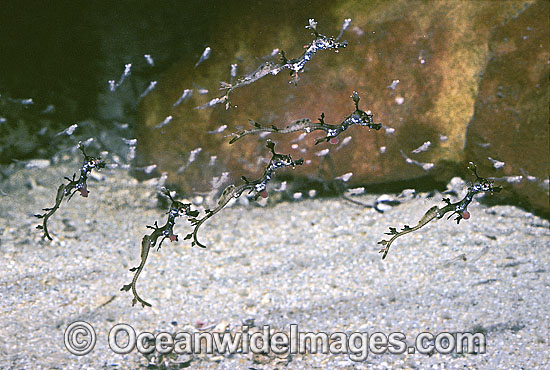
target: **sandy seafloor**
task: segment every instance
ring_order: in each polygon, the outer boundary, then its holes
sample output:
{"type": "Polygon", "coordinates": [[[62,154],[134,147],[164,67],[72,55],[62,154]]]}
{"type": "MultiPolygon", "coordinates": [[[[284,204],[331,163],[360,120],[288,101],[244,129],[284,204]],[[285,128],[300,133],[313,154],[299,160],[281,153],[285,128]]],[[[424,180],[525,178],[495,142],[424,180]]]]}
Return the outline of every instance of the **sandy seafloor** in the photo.
{"type": "MultiPolygon", "coordinates": [[[[40,169],[20,169],[0,183],[0,369],[147,369],[148,359],[135,351],[123,356],[113,353],[106,344],[109,331],[116,323],[127,323],[137,331],[179,331],[197,329],[239,331],[243,322],[260,327],[267,324],[276,331],[288,332],[290,324],[298,324],[301,331],[405,333],[409,345],[418,333],[483,331],[487,337],[486,354],[370,354],[364,362],[352,362],[347,355],[322,354],[268,355],[236,354],[205,354],[164,357],[163,362],[173,368],[216,369],[550,369],[550,222],[513,206],[486,207],[475,200],[470,207],[471,219],[460,224],[442,219],[395,241],[386,261],[380,259],[378,242],[390,226],[414,225],[431,205],[441,204],[441,194],[429,200],[422,196],[407,200],[383,214],[337,199],[307,199],[264,207],[235,205],[220,212],[202,227],[200,237],[209,249],[192,248],[183,238],[191,229],[188,223],[179,218],[175,230],[180,236],[180,242],[165,242],[161,251],[153,251],[137,285],[140,293],[154,307],[131,306],[132,294],[118,290],[134,276],[127,270],[139,263],[141,238],[156,219],[163,225],[166,215],[157,205],[153,182],[138,182],[122,170],[103,170],[100,177],[89,179],[89,198],[75,197],[52,217],[50,227],[54,242],[43,241],[33,214],[53,205],[57,186],[77,169],[79,164],[72,163],[40,169]],[[64,331],[69,324],[80,319],[94,326],[98,340],[92,352],[80,358],[69,353],[64,346],[64,331]]],[[[358,198],[368,202],[376,197],[368,195],[358,198]]]]}

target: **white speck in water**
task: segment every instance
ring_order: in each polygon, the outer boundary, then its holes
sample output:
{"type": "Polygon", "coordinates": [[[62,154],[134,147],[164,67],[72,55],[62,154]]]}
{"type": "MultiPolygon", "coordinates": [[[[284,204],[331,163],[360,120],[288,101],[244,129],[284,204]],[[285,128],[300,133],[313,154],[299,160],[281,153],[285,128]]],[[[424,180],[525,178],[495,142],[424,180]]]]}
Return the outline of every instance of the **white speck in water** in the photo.
{"type": "Polygon", "coordinates": [[[395,129],[390,127],[386,127],[385,130],[386,134],[390,135],[394,133],[395,131],[395,129]]]}
{"type": "Polygon", "coordinates": [[[218,156],[211,156],[209,162],[209,166],[213,166],[215,164],[217,157],[218,156]]]}
{"type": "Polygon", "coordinates": [[[344,21],[344,22],[338,35],[335,40],[337,41],[341,39],[344,33],[349,27],[351,23],[352,19],[350,18],[346,18],[344,21]]]}
{"type": "Polygon", "coordinates": [[[204,95],[208,94],[209,90],[208,89],[200,88],[198,90],[197,88],[197,92],[200,94],[198,95],[204,95]]]}
{"type": "Polygon", "coordinates": [[[198,147],[190,152],[190,155],[188,160],[188,164],[193,163],[196,158],[196,157],[202,150],[202,148],[198,147]]]}
{"type": "Polygon", "coordinates": [[[299,146],[298,145],[298,144],[293,144],[292,143],[291,148],[296,150],[296,148],[297,150],[299,146]]]}
{"type": "Polygon", "coordinates": [[[325,155],[329,154],[330,150],[327,148],[328,149],[324,149],[315,153],[315,155],[320,157],[323,156],[327,156],[325,155]]]}
{"type": "Polygon", "coordinates": [[[226,99],[217,97],[212,99],[206,103],[200,106],[195,107],[195,109],[204,109],[209,108],[217,104],[222,103],[226,101],[226,99]]]}
{"type": "Polygon", "coordinates": [[[305,160],[305,164],[308,165],[312,163],[312,161],[308,159],[309,160],[305,160]]]}
{"type": "Polygon", "coordinates": [[[55,110],[55,106],[51,104],[50,104],[40,113],[44,114],[53,113],[55,110]]]}
{"type": "Polygon", "coordinates": [[[43,169],[49,167],[51,163],[50,160],[46,159],[35,159],[31,160],[25,164],[25,168],[34,168],[43,169]]]}
{"type": "Polygon", "coordinates": [[[345,137],[340,144],[335,150],[337,151],[339,150],[346,145],[352,140],[352,137],[350,136],[346,137],[345,137]]]}
{"type": "Polygon", "coordinates": [[[173,107],[175,107],[182,103],[182,102],[187,100],[192,97],[193,91],[192,89],[185,89],[180,97],[173,105],[173,107]]]}
{"type": "Polygon", "coordinates": [[[288,182],[285,181],[281,182],[281,183],[279,188],[275,188],[274,191],[278,192],[285,191],[287,187],[287,183],[288,182]]]}
{"type": "Polygon", "coordinates": [[[162,173],[161,174],[159,178],[158,185],[159,186],[164,187],[165,183],[166,185],[166,180],[168,180],[168,172],[164,172],[162,173]]]}
{"type": "Polygon", "coordinates": [[[311,28],[312,30],[316,30],[317,25],[317,21],[316,23],[315,19],[311,18],[308,20],[309,24],[309,25],[305,27],[307,28],[311,28]]]}
{"type": "Polygon", "coordinates": [[[116,88],[119,87],[130,74],[131,72],[132,64],[130,63],[126,64],[125,63],[125,68],[123,73],[119,81],[115,83],[115,81],[113,80],[109,80],[110,91],[115,91],[116,88]]]}
{"type": "Polygon", "coordinates": [[[347,30],[347,29],[351,23],[352,19],[350,18],[346,18],[344,21],[342,28],[343,31],[347,30]]]}
{"type": "Polygon", "coordinates": [[[154,89],[157,84],[157,81],[151,81],[149,85],[146,89],[140,96],[140,98],[144,98],[147,95],[154,89]]]}
{"type": "Polygon", "coordinates": [[[306,153],[307,151],[307,149],[303,148],[301,148],[300,151],[302,153],[306,153]]]}
{"type": "Polygon", "coordinates": [[[29,99],[22,99],[20,100],[20,104],[25,105],[30,105],[34,104],[34,103],[32,98],[27,98],[29,99]]]}
{"type": "Polygon", "coordinates": [[[143,171],[147,174],[151,174],[157,167],[157,165],[155,164],[153,164],[143,168],[143,171]]]}
{"type": "Polygon", "coordinates": [[[270,132],[261,132],[259,135],[259,137],[263,139],[264,138],[270,135],[272,133],[270,132]]]}
{"type": "Polygon", "coordinates": [[[169,124],[171,121],[173,117],[170,115],[166,117],[161,123],[157,124],[154,128],[155,129],[161,128],[169,124]]]}
{"type": "Polygon", "coordinates": [[[297,142],[302,140],[308,135],[305,133],[301,133],[296,139],[291,142],[297,142]]]}
{"type": "Polygon", "coordinates": [[[426,141],[420,146],[412,151],[411,153],[417,154],[428,150],[431,145],[431,143],[430,141],[426,141]]]}
{"type": "Polygon", "coordinates": [[[355,26],[352,29],[352,31],[358,36],[363,36],[365,33],[365,31],[360,28],[361,27],[355,26]]]}
{"type": "MultiPolygon", "coordinates": [[[[80,143],[85,147],[86,147],[90,145],[94,140],[94,139],[95,138],[91,137],[86,140],[80,143]]],[[[78,149],[78,145],[77,145],[73,147],[73,151],[76,151],[78,149]]]]}
{"type": "Polygon", "coordinates": [[[503,178],[509,183],[519,183],[523,180],[523,176],[519,175],[521,176],[509,176],[503,178]]]}
{"type": "Polygon", "coordinates": [[[444,135],[440,134],[439,137],[440,141],[443,142],[444,142],[448,140],[448,137],[444,135]]]}
{"type": "Polygon", "coordinates": [[[302,198],[302,194],[303,195],[301,192],[297,192],[293,194],[293,199],[297,200],[302,198]]]}
{"type": "Polygon", "coordinates": [[[126,144],[130,146],[135,146],[137,143],[137,139],[130,139],[122,138],[122,141],[126,144]]]}
{"type": "Polygon", "coordinates": [[[149,65],[154,66],[154,61],[151,55],[149,54],[145,54],[144,57],[146,61],[149,65]]]}
{"type": "Polygon", "coordinates": [[[0,117],[0,124],[3,124],[7,122],[7,119],[4,117],[0,117]]]}
{"type": "Polygon", "coordinates": [[[231,64],[230,75],[233,78],[235,78],[237,74],[237,69],[238,65],[236,64],[231,64]]]}
{"type": "Polygon", "coordinates": [[[433,168],[435,164],[433,163],[422,163],[421,166],[423,170],[428,171],[433,168]]]}
{"type": "Polygon", "coordinates": [[[364,193],[365,192],[365,188],[363,187],[360,187],[356,188],[348,189],[348,193],[352,195],[359,195],[364,193]]]}
{"type": "Polygon", "coordinates": [[[386,87],[393,90],[394,90],[400,82],[400,80],[396,79],[394,80],[393,80],[391,84],[388,86],[386,87]]]}
{"type": "Polygon", "coordinates": [[[214,134],[221,133],[229,126],[225,125],[223,125],[219,126],[217,129],[210,131],[207,132],[210,134],[214,134]]]}
{"type": "Polygon", "coordinates": [[[404,100],[405,99],[401,96],[397,96],[395,99],[396,104],[400,105],[403,104],[404,100]]]}
{"type": "Polygon", "coordinates": [[[499,161],[490,157],[488,157],[488,160],[492,162],[495,169],[499,169],[505,166],[505,162],[499,161]]]}
{"type": "Polygon", "coordinates": [[[315,197],[317,193],[316,190],[312,189],[313,190],[309,190],[308,195],[311,198],[315,197]]]}
{"type": "Polygon", "coordinates": [[[130,74],[132,65],[131,63],[127,63],[129,64],[125,64],[125,69],[123,75],[123,77],[126,77],[130,74]]]}
{"type": "Polygon", "coordinates": [[[211,49],[210,47],[206,47],[201,55],[200,59],[198,61],[195,65],[194,68],[197,68],[200,64],[208,59],[211,53],[211,49]]]}
{"type": "Polygon", "coordinates": [[[78,124],[73,124],[66,129],[62,131],[55,135],[58,136],[65,134],[69,136],[72,135],[78,126],[78,124]]]}
{"type": "Polygon", "coordinates": [[[229,176],[229,172],[224,172],[219,176],[214,176],[211,181],[212,189],[207,195],[207,199],[213,199],[214,197],[217,193],[219,188],[228,180],[229,176]]]}
{"type": "Polygon", "coordinates": [[[379,148],[379,150],[381,154],[385,153],[387,148],[385,147],[387,146],[383,146],[379,148]]]}
{"type": "Polygon", "coordinates": [[[131,146],[128,153],[127,158],[128,161],[132,161],[135,157],[136,153],[136,149],[135,146],[131,146]]]}
{"type": "Polygon", "coordinates": [[[344,182],[345,182],[349,181],[352,176],[353,176],[353,173],[349,172],[350,173],[347,173],[338,177],[336,177],[336,179],[341,180],[344,182]]]}
{"type": "Polygon", "coordinates": [[[260,165],[267,164],[269,163],[269,159],[265,157],[258,157],[256,160],[256,166],[260,165]]]}
{"type": "Polygon", "coordinates": [[[407,157],[403,151],[401,149],[401,154],[407,163],[416,165],[420,167],[424,170],[427,171],[433,168],[434,167],[434,163],[423,163],[412,159],[407,157]]]}

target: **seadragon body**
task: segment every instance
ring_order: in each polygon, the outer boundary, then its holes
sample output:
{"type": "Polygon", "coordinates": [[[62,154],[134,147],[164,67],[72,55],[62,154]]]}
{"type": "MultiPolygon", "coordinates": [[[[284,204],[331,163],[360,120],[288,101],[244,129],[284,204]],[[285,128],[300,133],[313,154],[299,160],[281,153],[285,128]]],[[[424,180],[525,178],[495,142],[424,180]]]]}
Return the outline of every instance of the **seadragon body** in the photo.
{"type": "Polygon", "coordinates": [[[279,74],[283,70],[290,70],[290,73],[293,78],[291,82],[297,83],[298,79],[298,73],[302,71],[306,63],[310,61],[315,54],[320,50],[334,49],[337,53],[339,48],[345,48],[347,45],[347,41],[339,42],[344,30],[350,25],[351,19],[346,19],[339,36],[337,38],[329,37],[318,33],[317,28],[317,23],[314,19],[310,19],[307,28],[311,29],[315,37],[305,48],[304,52],[298,57],[293,59],[287,59],[283,51],[281,53],[281,62],[277,63],[271,62],[262,63],[255,71],[248,75],[242,76],[232,83],[224,82],[220,82],[220,90],[225,90],[225,93],[221,96],[214,99],[203,105],[196,108],[201,109],[208,108],[217,104],[226,103],[226,110],[233,106],[230,101],[229,94],[236,89],[249,85],[266,76],[279,74]]]}
{"type": "Polygon", "coordinates": [[[196,217],[199,212],[191,210],[191,204],[185,204],[174,200],[168,191],[164,193],[169,197],[172,202],[168,214],[168,218],[166,224],[160,228],[155,220],[155,226],[147,226],[147,228],[154,229],[152,233],[142,238],[140,264],[136,267],[130,269],[131,272],[135,272],[134,276],[130,284],[124,285],[121,289],[121,291],[132,291],[133,295],[132,306],[136,304],[139,300],[143,307],[152,305],[139,296],[136,289],[137,280],[143,269],[147,260],[151,248],[154,248],[159,238],[162,237],[157,248],[158,251],[161,248],[163,241],[168,238],[172,242],[178,240],[178,236],[172,231],[177,217],[189,216],[196,217]]]}
{"type": "Polygon", "coordinates": [[[283,167],[295,166],[303,164],[303,158],[295,161],[288,155],[277,154],[274,149],[275,144],[269,140],[266,145],[272,151],[272,157],[262,176],[258,180],[249,181],[246,177],[242,177],[244,183],[238,186],[232,184],[225,188],[220,197],[215,208],[211,210],[209,209],[205,210],[206,215],[200,219],[189,219],[194,227],[193,232],[187,235],[185,239],[193,238],[192,246],[196,245],[205,249],[206,246],[199,242],[197,234],[200,227],[203,223],[212,217],[227,205],[230,200],[234,198],[239,198],[246,190],[250,194],[254,191],[254,200],[258,199],[260,196],[267,197],[266,186],[273,176],[276,170],[283,167]]]}
{"type": "Polygon", "coordinates": [[[68,182],[67,184],[63,184],[58,187],[55,204],[53,207],[42,209],[47,212],[43,214],[35,214],[35,217],[43,219],[43,224],[37,226],[37,229],[42,229],[46,238],[53,240],[48,230],[47,223],[50,217],[57,211],[65,197],[67,197],[67,203],[78,190],[81,196],[88,197],[89,191],[87,187],[87,180],[89,175],[93,169],[100,169],[105,167],[105,162],[99,157],[94,157],[87,155],[82,144],[79,142],[79,148],[85,157],[80,171],[80,175],[78,179],[75,179],[76,175],[74,173],[72,179],[66,176],[65,178],[68,182]]]}
{"type": "Polygon", "coordinates": [[[470,214],[467,208],[477,193],[488,192],[492,194],[501,190],[501,187],[494,185],[493,181],[480,177],[477,173],[476,166],[470,161],[469,168],[476,177],[476,181],[469,187],[467,193],[464,198],[457,202],[453,203],[447,197],[442,200],[447,204],[440,208],[436,206],[431,207],[423,216],[416,226],[412,227],[405,225],[399,233],[396,228],[390,227],[390,232],[385,234],[393,236],[388,240],[382,240],[377,243],[385,246],[378,252],[383,254],[382,259],[385,259],[389,251],[390,246],[398,237],[417,230],[421,228],[430,222],[435,219],[440,219],[449,212],[453,212],[449,215],[448,219],[457,214],[456,220],[458,225],[462,219],[470,219],[470,214]]]}
{"type": "Polygon", "coordinates": [[[252,120],[248,120],[254,128],[249,130],[245,130],[231,135],[235,136],[229,141],[230,145],[246,135],[268,132],[283,134],[300,131],[308,133],[320,130],[325,132],[326,136],[315,140],[316,145],[323,142],[328,142],[334,144],[338,142],[337,138],[340,134],[348,129],[351,125],[365,126],[375,130],[379,130],[383,126],[379,123],[374,123],[373,114],[369,111],[365,112],[358,107],[360,99],[358,93],[354,91],[351,96],[355,104],[355,111],[348,116],[338,125],[324,123],[324,113],[322,113],[319,122],[313,122],[307,118],[298,120],[283,128],[279,129],[275,125],[269,126],[264,126],[257,122],[252,120]]]}

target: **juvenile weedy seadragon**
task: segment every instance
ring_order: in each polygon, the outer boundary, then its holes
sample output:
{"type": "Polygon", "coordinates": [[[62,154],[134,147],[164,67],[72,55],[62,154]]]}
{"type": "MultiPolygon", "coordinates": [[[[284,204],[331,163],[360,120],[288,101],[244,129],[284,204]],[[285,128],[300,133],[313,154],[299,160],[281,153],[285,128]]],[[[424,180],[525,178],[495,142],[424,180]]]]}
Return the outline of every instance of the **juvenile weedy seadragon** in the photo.
{"type": "Polygon", "coordinates": [[[87,178],[93,169],[100,169],[105,167],[105,162],[99,157],[94,157],[87,155],[81,142],[79,142],[79,148],[85,157],[80,171],[80,175],[78,179],[75,179],[76,174],[73,174],[73,178],[65,177],[68,182],[67,184],[63,184],[58,187],[55,204],[54,207],[42,209],[47,212],[43,214],[35,214],[35,217],[43,219],[43,224],[37,226],[37,229],[42,229],[46,238],[52,240],[47,227],[47,223],[49,219],[57,210],[59,208],[64,197],[68,197],[67,202],[71,199],[75,192],[79,191],[81,196],[88,197],[89,191],[87,187],[87,178]]]}
{"type": "Polygon", "coordinates": [[[304,52],[299,57],[292,59],[287,59],[283,50],[281,53],[281,61],[277,63],[269,61],[263,63],[255,70],[251,73],[241,77],[232,83],[224,82],[220,82],[220,90],[225,90],[225,93],[221,96],[213,99],[203,105],[196,107],[196,109],[203,109],[211,107],[217,104],[225,103],[227,109],[233,107],[229,96],[231,92],[241,87],[249,85],[268,75],[277,75],[282,71],[288,69],[292,78],[290,82],[296,84],[299,79],[298,73],[303,71],[305,64],[310,61],[315,54],[320,50],[325,50],[334,49],[336,53],[341,48],[347,47],[347,41],[339,41],[345,29],[349,26],[351,19],[346,19],[337,38],[325,36],[317,32],[317,22],[313,19],[309,19],[309,25],[305,27],[310,29],[315,37],[305,48],[304,52]]]}
{"type": "Polygon", "coordinates": [[[271,179],[277,169],[284,167],[294,167],[303,164],[303,158],[295,161],[288,155],[277,154],[274,149],[275,144],[271,141],[267,141],[266,145],[271,151],[272,157],[263,174],[263,176],[256,180],[250,181],[246,177],[242,176],[244,183],[238,186],[232,184],[225,188],[217,203],[217,206],[213,210],[205,209],[205,216],[200,219],[195,218],[190,220],[194,228],[193,232],[187,235],[185,239],[193,238],[192,246],[196,245],[205,249],[207,247],[198,241],[197,234],[199,229],[202,224],[217,213],[226,206],[231,199],[240,197],[244,191],[248,190],[248,194],[254,193],[253,200],[257,200],[260,196],[266,198],[268,195],[266,188],[267,184],[271,179]]]}
{"type": "Polygon", "coordinates": [[[271,127],[262,125],[255,121],[249,120],[250,124],[255,128],[249,130],[245,130],[238,133],[233,133],[232,136],[234,136],[229,143],[232,144],[244,136],[251,134],[256,134],[264,132],[269,132],[283,134],[299,131],[304,131],[307,133],[318,130],[324,131],[327,136],[316,139],[315,144],[323,142],[328,142],[332,144],[337,144],[339,135],[353,125],[365,126],[378,131],[382,127],[381,123],[374,123],[373,119],[373,115],[370,110],[366,112],[358,108],[360,98],[357,92],[353,91],[351,98],[352,98],[355,104],[355,111],[348,116],[338,125],[328,124],[324,121],[325,116],[322,112],[318,122],[313,122],[307,118],[296,121],[285,127],[280,129],[273,125],[271,127]]]}
{"type": "Polygon", "coordinates": [[[378,253],[383,253],[382,260],[386,257],[394,240],[403,235],[410,233],[419,229],[433,220],[442,218],[447,212],[452,212],[447,219],[450,219],[456,212],[457,216],[455,219],[458,225],[462,219],[466,220],[470,218],[470,213],[467,208],[474,198],[474,195],[485,192],[493,193],[501,191],[502,187],[495,185],[493,181],[479,176],[477,173],[477,167],[470,161],[468,168],[477,177],[473,184],[469,187],[467,192],[463,199],[455,203],[451,203],[450,198],[442,198],[447,205],[440,208],[434,206],[428,210],[420,220],[416,226],[412,227],[405,225],[402,230],[398,232],[395,227],[390,227],[390,232],[385,235],[393,235],[390,240],[382,240],[377,243],[385,246],[378,253]]]}
{"type": "Polygon", "coordinates": [[[170,198],[171,202],[170,208],[168,212],[168,218],[166,224],[160,228],[155,220],[154,226],[146,226],[147,228],[154,229],[152,233],[143,237],[141,247],[141,257],[140,264],[136,267],[130,269],[131,272],[135,272],[134,276],[130,284],[125,285],[119,290],[124,291],[132,291],[133,295],[132,306],[136,304],[139,300],[143,307],[152,305],[140,297],[137,292],[136,287],[137,280],[145,265],[150,249],[155,247],[159,238],[162,237],[157,247],[157,251],[161,248],[163,241],[168,238],[171,242],[178,241],[178,235],[174,234],[173,227],[174,227],[176,218],[186,216],[194,217],[198,216],[199,212],[191,210],[191,204],[187,203],[185,204],[173,199],[168,190],[165,190],[163,193],[170,198]]]}
{"type": "Polygon", "coordinates": [[[377,243],[385,246],[378,252],[383,254],[382,259],[385,259],[389,251],[390,246],[396,238],[419,229],[435,219],[441,219],[447,212],[452,212],[447,219],[449,219],[455,214],[457,214],[456,220],[458,225],[462,219],[470,219],[470,214],[467,208],[477,193],[488,192],[492,195],[495,192],[499,192],[503,189],[499,186],[495,186],[493,181],[483,178],[478,175],[476,166],[470,161],[468,168],[472,171],[476,178],[475,182],[468,188],[467,193],[463,199],[457,202],[453,203],[447,197],[442,200],[447,204],[440,208],[436,206],[431,207],[423,216],[416,226],[412,227],[405,225],[399,233],[396,228],[390,227],[390,232],[386,233],[388,235],[394,235],[388,240],[382,240],[377,243]]]}

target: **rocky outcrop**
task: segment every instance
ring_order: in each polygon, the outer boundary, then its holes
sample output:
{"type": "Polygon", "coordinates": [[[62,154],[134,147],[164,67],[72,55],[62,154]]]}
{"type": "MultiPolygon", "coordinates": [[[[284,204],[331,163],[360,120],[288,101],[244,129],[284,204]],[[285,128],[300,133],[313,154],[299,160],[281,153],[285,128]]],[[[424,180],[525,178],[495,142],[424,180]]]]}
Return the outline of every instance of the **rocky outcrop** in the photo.
{"type": "MultiPolygon", "coordinates": [[[[474,133],[477,112],[480,108],[480,82],[485,80],[485,71],[495,51],[492,44],[509,23],[529,11],[548,12],[543,2],[526,5],[522,2],[386,2],[378,3],[349,1],[319,6],[314,11],[298,6],[285,9],[286,14],[274,18],[272,10],[261,8],[277,5],[259,5],[237,22],[228,16],[211,38],[212,57],[193,69],[202,49],[171,68],[157,87],[141,104],[141,122],[138,149],[142,163],[156,163],[161,171],[168,171],[171,181],[179,184],[187,191],[207,190],[212,177],[228,170],[237,179],[242,175],[253,178],[260,175],[268,155],[264,147],[265,139],[251,134],[230,145],[226,135],[249,127],[248,119],[281,128],[298,119],[307,118],[315,121],[324,111],[326,123],[337,124],[355,110],[350,94],[356,90],[361,97],[359,108],[374,113],[374,121],[383,123],[380,131],[354,126],[339,136],[339,144],[323,143],[315,146],[315,139],[323,135],[316,132],[309,133],[304,140],[297,141],[301,133],[285,134],[269,134],[280,152],[305,159],[305,165],[291,173],[296,176],[316,176],[324,154],[328,148],[334,167],[333,177],[352,172],[350,185],[367,184],[416,179],[425,175],[441,173],[450,164],[463,164],[466,160],[487,161],[488,154],[464,150],[468,131],[474,133]],[[254,83],[232,92],[231,100],[238,108],[226,110],[223,104],[200,110],[194,108],[220,95],[219,81],[229,81],[230,64],[237,63],[239,76],[252,72],[274,48],[282,48],[290,59],[302,54],[302,47],[313,39],[304,28],[309,17],[316,17],[319,33],[336,36],[344,19],[350,17],[354,20],[342,39],[348,40],[348,47],[335,54],[333,50],[320,51],[308,62],[296,87],[285,72],[263,78],[254,83]],[[174,106],[185,89],[193,89],[192,97],[174,106]],[[186,166],[191,150],[202,148],[194,162],[186,166]],[[208,94],[199,95],[199,88],[209,90],[208,94]],[[158,128],[170,116],[170,123],[158,128]]],[[[537,76],[545,74],[546,60],[536,59],[537,76]]],[[[524,87],[533,90],[540,81],[530,80],[524,87]]],[[[545,27],[530,32],[545,32],[545,27]]],[[[522,123],[517,116],[514,124],[522,123]]]]}
{"type": "Polygon", "coordinates": [[[519,195],[537,208],[548,209],[549,205],[548,191],[549,157],[549,65],[550,53],[548,28],[549,2],[541,1],[527,9],[521,14],[495,29],[489,43],[491,57],[483,73],[475,105],[474,116],[468,127],[466,153],[469,158],[474,158],[482,167],[483,173],[499,178],[506,184],[505,188],[519,195]]]}

